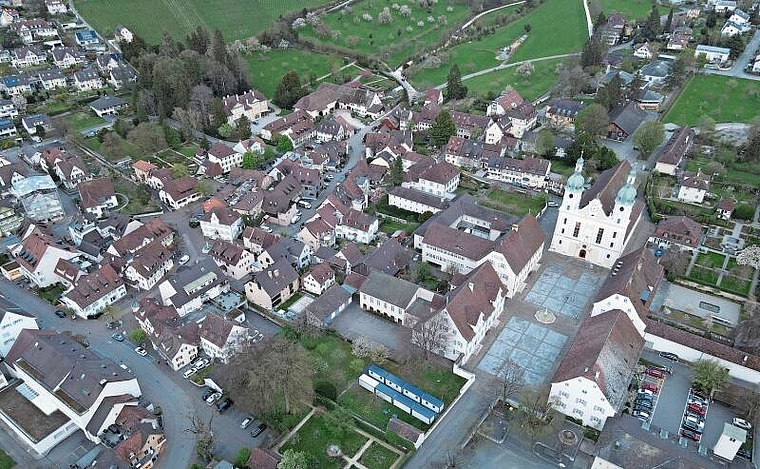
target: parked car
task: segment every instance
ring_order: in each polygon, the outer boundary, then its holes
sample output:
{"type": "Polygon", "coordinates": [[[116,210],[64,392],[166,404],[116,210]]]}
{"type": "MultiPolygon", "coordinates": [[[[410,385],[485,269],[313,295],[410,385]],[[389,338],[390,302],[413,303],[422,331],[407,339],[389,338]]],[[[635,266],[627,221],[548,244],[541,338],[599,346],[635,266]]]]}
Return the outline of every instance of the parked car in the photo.
{"type": "Polygon", "coordinates": [[[231,407],[233,402],[228,398],[225,398],[225,399],[221,401],[216,404],[217,410],[221,413],[225,412],[225,411],[231,407]]]}
{"type": "Polygon", "coordinates": [[[752,424],[749,422],[743,419],[736,417],[732,419],[732,424],[737,427],[741,428],[749,432],[750,431],[752,430],[752,424]]]}
{"type": "Polygon", "coordinates": [[[253,417],[248,416],[241,422],[240,427],[242,429],[246,429],[253,421],[254,420],[253,417]]]}
{"type": "Polygon", "coordinates": [[[142,347],[139,347],[139,346],[134,349],[137,354],[141,356],[146,356],[147,354],[147,350],[142,347]]]}
{"type": "Polygon", "coordinates": [[[652,402],[644,401],[639,401],[634,404],[633,409],[634,410],[645,410],[650,412],[653,408],[653,406],[652,402]]]}
{"type": "Polygon", "coordinates": [[[752,459],[752,453],[749,446],[745,443],[746,444],[742,446],[737,453],[737,455],[745,459],[750,460],[752,459]]]}
{"type": "Polygon", "coordinates": [[[650,413],[643,410],[634,410],[631,415],[634,417],[638,418],[641,420],[647,420],[649,419],[651,415],[650,413]]]}
{"type": "Polygon", "coordinates": [[[182,255],[178,261],[179,266],[180,265],[183,265],[187,263],[190,259],[190,256],[187,254],[182,255]]]}
{"type": "Polygon", "coordinates": [[[704,429],[704,420],[700,417],[693,414],[688,414],[684,416],[684,417],[682,426],[686,428],[697,432],[702,433],[704,429]]]}
{"type": "Polygon", "coordinates": [[[267,426],[266,424],[262,423],[259,425],[251,431],[251,434],[254,438],[258,436],[266,430],[267,426]]]}
{"type": "Polygon", "coordinates": [[[107,323],[106,327],[110,330],[115,329],[119,327],[123,324],[123,321],[119,320],[115,321],[114,321],[107,323]]]}
{"type": "Polygon", "coordinates": [[[193,366],[198,370],[202,369],[208,366],[210,363],[208,359],[203,357],[200,357],[193,362],[193,366]]]}
{"type": "Polygon", "coordinates": [[[647,390],[655,394],[659,393],[659,388],[656,386],[650,383],[643,383],[641,386],[640,391],[643,390],[647,390]]]}
{"type": "Polygon", "coordinates": [[[64,311],[60,310],[56,310],[55,313],[56,316],[60,318],[64,318],[66,317],[66,313],[64,311]]]}
{"type": "Polygon", "coordinates": [[[185,379],[189,379],[191,376],[197,372],[197,369],[194,367],[190,367],[183,372],[183,376],[185,379]]]}
{"type": "Polygon", "coordinates": [[[202,395],[202,398],[204,401],[210,396],[216,392],[214,389],[210,388],[206,388],[206,389],[202,395]]]}
{"type": "Polygon", "coordinates": [[[205,400],[208,405],[212,405],[212,404],[222,397],[222,394],[218,392],[214,392],[209,396],[205,400]]]}
{"type": "Polygon", "coordinates": [[[674,373],[671,367],[663,365],[656,364],[652,364],[649,368],[659,370],[666,373],[670,374],[674,373]]]}
{"type": "Polygon", "coordinates": [[[648,389],[641,389],[637,392],[637,396],[641,397],[642,396],[648,396],[652,397],[654,394],[654,392],[648,389]]]}
{"type": "Polygon", "coordinates": [[[691,403],[687,404],[687,411],[698,415],[704,417],[706,414],[706,409],[702,406],[699,405],[695,403],[691,403]]]}
{"type": "Polygon", "coordinates": [[[261,229],[268,233],[272,233],[273,232],[272,228],[267,225],[263,224],[259,226],[261,229]]]}
{"type": "Polygon", "coordinates": [[[657,378],[663,379],[665,376],[664,377],[664,372],[658,369],[653,368],[649,368],[646,370],[646,374],[657,378]]]}
{"type": "Polygon", "coordinates": [[[122,334],[118,333],[115,333],[111,335],[111,337],[112,339],[119,342],[123,342],[124,341],[124,337],[122,334]]]}
{"type": "Polygon", "coordinates": [[[698,443],[701,439],[701,435],[698,433],[694,431],[687,428],[681,428],[680,430],[680,434],[684,437],[692,440],[698,443]]]}
{"type": "Polygon", "coordinates": [[[547,203],[548,207],[559,207],[559,205],[558,203],[553,201],[550,201],[547,203]]]}
{"type": "Polygon", "coordinates": [[[311,209],[312,207],[311,203],[310,203],[306,201],[302,200],[298,202],[298,204],[299,206],[305,209],[311,209]]]}
{"type": "Polygon", "coordinates": [[[667,352],[659,352],[659,357],[663,358],[677,362],[679,361],[679,357],[675,353],[667,352]]]}

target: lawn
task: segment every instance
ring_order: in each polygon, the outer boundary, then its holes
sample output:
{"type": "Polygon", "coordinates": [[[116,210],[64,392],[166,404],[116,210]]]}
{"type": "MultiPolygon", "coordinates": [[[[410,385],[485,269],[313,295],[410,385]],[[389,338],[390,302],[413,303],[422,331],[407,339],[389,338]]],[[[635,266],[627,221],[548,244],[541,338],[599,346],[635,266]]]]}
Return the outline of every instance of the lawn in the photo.
{"type": "Polygon", "coordinates": [[[449,59],[439,67],[423,69],[410,78],[414,85],[423,88],[440,85],[445,82],[452,64],[458,64],[463,75],[499,65],[496,55],[500,49],[511,44],[525,33],[524,25],[529,24],[532,28],[527,40],[513,53],[509,60],[515,62],[579,51],[588,37],[583,6],[581,1],[548,0],[539,7],[513,23],[497,29],[494,34],[486,36],[480,40],[458,45],[446,51],[449,59]]]}
{"type": "Polygon", "coordinates": [[[406,224],[399,223],[390,219],[384,219],[380,225],[379,230],[391,236],[396,230],[404,230],[407,236],[414,232],[419,225],[419,223],[414,222],[410,222],[406,224]]]}
{"type": "MultiPolygon", "coordinates": [[[[601,6],[606,16],[608,16],[615,12],[623,14],[627,19],[632,20],[646,18],[651,10],[652,2],[647,0],[600,0],[601,6]]],[[[661,11],[657,10],[666,15],[667,11],[661,11]]]]}
{"type": "Polygon", "coordinates": [[[487,196],[488,201],[483,201],[485,205],[510,213],[517,216],[522,216],[529,213],[536,215],[546,206],[546,194],[525,194],[517,192],[506,191],[494,188],[487,196]]]}
{"type": "Polygon", "coordinates": [[[709,268],[705,268],[695,265],[692,269],[688,277],[689,278],[699,283],[708,284],[706,285],[716,286],[717,281],[718,277],[718,272],[709,268]]]}
{"type": "Polygon", "coordinates": [[[281,454],[289,449],[305,452],[310,460],[310,467],[317,467],[321,469],[338,468],[342,467],[344,461],[339,458],[329,458],[326,453],[327,447],[331,444],[337,444],[345,455],[352,456],[358,451],[367,440],[364,436],[353,431],[349,431],[338,437],[333,434],[327,423],[321,414],[314,414],[280,449],[281,454]]]}
{"type": "Polygon", "coordinates": [[[74,126],[77,131],[81,131],[90,128],[98,126],[104,124],[106,121],[102,118],[91,114],[87,112],[77,112],[67,116],[66,121],[74,126]]]}
{"type": "Polygon", "coordinates": [[[55,306],[60,302],[60,297],[66,289],[61,283],[57,283],[46,287],[37,289],[37,295],[46,301],[55,306]]]}
{"type": "Polygon", "coordinates": [[[721,280],[719,288],[725,291],[732,293],[738,294],[742,296],[748,296],[750,291],[751,285],[751,279],[746,279],[733,276],[729,275],[725,275],[721,280]]]}
{"type": "Polygon", "coordinates": [[[210,2],[203,0],[76,0],[75,5],[79,13],[96,29],[107,37],[112,37],[116,24],[122,24],[151,44],[160,43],[164,30],[175,38],[184,40],[188,33],[200,25],[212,30],[218,28],[222,31],[227,41],[242,40],[256,35],[270,26],[280,16],[291,11],[320,6],[331,2],[327,0],[260,0],[253,2],[249,0],[217,0],[210,2]]]}
{"type": "Polygon", "coordinates": [[[709,252],[705,253],[699,253],[695,264],[706,267],[711,268],[721,269],[725,260],[725,256],[721,254],[713,252],[709,252]]]}
{"type": "Polygon", "coordinates": [[[361,416],[362,419],[380,429],[385,429],[390,418],[394,415],[399,419],[408,423],[423,431],[427,431],[430,426],[366,390],[356,385],[351,388],[338,398],[338,403],[342,406],[361,416]]]}
{"type": "Polygon", "coordinates": [[[349,383],[357,380],[366,365],[365,360],[354,356],[351,351],[351,345],[347,342],[332,334],[326,334],[315,338],[305,336],[301,336],[301,342],[311,355],[313,371],[313,378],[314,382],[325,380],[335,385],[339,393],[347,387],[349,383]]]}
{"type": "Polygon", "coordinates": [[[534,71],[530,77],[522,78],[517,73],[517,67],[496,71],[468,79],[464,83],[469,89],[471,95],[485,95],[490,92],[498,94],[509,84],[525,99],[532,101],[551,90],[557,81],[558,75],[556,71],[557,65],[562,62],[562,58],[534,62],[534,71]]]}
{"type": "Polygon", "coordinates": [[[178,152],[182,154],[187,158],[192,159],[195,154],[196,154],[199,147],[196,144],[192,143],[187,143],[178,149],[178,152]]]}
{"type": "MultiPolygon", "coordinates": [[[[146,185],[137,185],[125,178],[113,178],[114,190],[128,199],[128,203],[119,212],[129,214],[140,214],[158,210],[160,208],[156,202],[152,199],[151,194],[146,185]]],[[[120,198],[120,204],[124,202],[120,198]]]]}
{"type": "Polygon", "coordinates": [[[415,2],[397,2],[411,8],[411,14],[405,17],[397,10],[390,8],[392,3],[363,0],[352,5],[352,12],[348,13],[343,10],[332,12],[322,17],[328,34],[320,39],[312,26],[308,26],[300,31],[300,37],[316,43],[326,43],[353,52],[358,52],[385,60],[393,68],[414,54],[429,47],[448,34],[471,15],[470,10],[463,2],[438,2],[429,7],[422,8],[415,2]],[[380,22],[380,12],[387,7],[391,13],[392,22],[384,24],[380,22]],[[332,37],[332,31],[340,31],[339,37],[332,37]],[[364,19],[364,15],[369,15],[370,20],[364,19]]]}
{"type": "Polygon", "coordinates": [[[313,78],[314,80],[330,72],[334,63],[340,66],[344,65],[342,60],[328,55],[315,53],[298,49],[289,49],[285,50],[273,50],[267,53],[255,53],[243,56],[247,62],[252,86],[268,97],[273,97],[282,76],[294,69],[300,75],[302,83],[308,83],[313,78]]]}
{"type": "Polygon", "coordinates": [[[104,148],[97,135],[96,136],[83,139],[83,144],[93,151],[101,154],[112,163],[129,157],[136,158],[142,157],[140,151],[131,143],[123,139],[119,138],[119,144],[114,148],[104,152],[104,148]]]}
{"type": "Polygon", "coordinates": [[[559,174],[565,176],[569,176],[573,174],[575,169],[575,162],[568,159],[564,159],[560,160],[551,160],[551,172],[559,174]]]}
{"type": "Polygon", "coordinates": [[[674,123],[682,125],[697,125],[702,116],[709,116],[718,123],[738,122],[747,123],[757,116],[760,108],[760,82],[752,80],[737,79],[716,75],[699,75],[693,77],[664,118],[663,122],[674,123]]]}
{"type": "MultiPolygon", "coordinates": [[[[0,469],[9,469],[13,468],[16,464],[15,461],[2,450],[0,450],[0,469]]],[[[372,449],[372,446],[371,448],[368,449],[372,449]]]]}
{"type": "Polygon", "coordinates": [[[397,454],[381,445],[376,442],[373,442],[370,447],[366,449],[361,458],[360,463],[369,469],[389,469],[398,458],[397,454]]]}

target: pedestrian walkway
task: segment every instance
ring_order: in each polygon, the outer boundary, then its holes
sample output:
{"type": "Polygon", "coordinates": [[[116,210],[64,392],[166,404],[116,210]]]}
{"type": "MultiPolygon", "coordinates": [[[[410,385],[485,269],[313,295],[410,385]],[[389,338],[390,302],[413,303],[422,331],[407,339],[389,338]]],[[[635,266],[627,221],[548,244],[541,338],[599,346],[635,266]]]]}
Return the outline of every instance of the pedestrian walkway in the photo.
{"type": "Polygon", "coordinates": [[[312,407],[308,414],[287,434],[285,438],[283,438],[275,447],[276,452],[299,430],[312,416],[316,411],[316,409],[312,407]]]}

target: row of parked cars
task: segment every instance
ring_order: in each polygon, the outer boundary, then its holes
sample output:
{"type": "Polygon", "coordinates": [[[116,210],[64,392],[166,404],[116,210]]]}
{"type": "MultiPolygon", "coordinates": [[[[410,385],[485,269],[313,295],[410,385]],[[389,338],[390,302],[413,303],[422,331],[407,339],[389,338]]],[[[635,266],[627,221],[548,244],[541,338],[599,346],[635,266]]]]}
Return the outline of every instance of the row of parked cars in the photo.
{"type": "Polygon", "coordinates": [[[694,389],[690,388],[679,433],[684,437],[692,440],[696,442],[700,442],[704,429],[706,416],[709,406],[709,400],[705,397],[697,393],[694,389]]]}
{"type": "Polygon", "coordinates": [[[669,371],[669,367],[653,365],[647,368],[633,402],[633,410],[631,415],[643,421],[650,422],[652,417],[654,408],[656,404],[656,400],[658,396],[666,375],[669,371]]]}
{"type": "Polygon", "coordinates": [[[221,393],[211,388],[207,388],[204,392],[202,397],[208,406],[215,405],[217,409],[221,414],[227,410],[232,406],[233,402],[230,398],[225,396],[221,393]]]}
{"type": "Polygon", "coordinates": [[[183,377],[188,380],[192,375],[206,367],[210,364],[210,360],[204,357],[198,357],[183,373],[183,377]]]}

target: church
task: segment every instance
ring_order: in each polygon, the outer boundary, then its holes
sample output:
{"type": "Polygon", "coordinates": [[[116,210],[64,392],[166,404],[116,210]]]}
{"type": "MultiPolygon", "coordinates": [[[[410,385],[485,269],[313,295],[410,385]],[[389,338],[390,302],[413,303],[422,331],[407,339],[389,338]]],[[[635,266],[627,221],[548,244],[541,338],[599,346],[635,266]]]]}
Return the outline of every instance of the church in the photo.
{"type": "Polygon", "coordinates": [[[594,183],[588,189],[582,173],[584,162],[582,157],[577,161],[574,173],[568,179],[550,247],[550,251],[581,259],[609,269],[622,254],[641,217],[645,202],[638,199],[635,186],[636,172],[628,161],[622,161],[614,167],[602,172],[594,183]]]}

